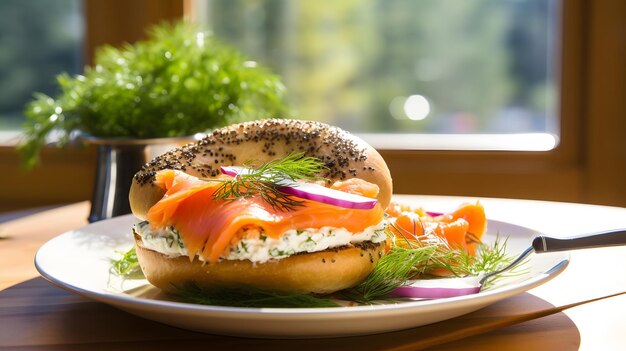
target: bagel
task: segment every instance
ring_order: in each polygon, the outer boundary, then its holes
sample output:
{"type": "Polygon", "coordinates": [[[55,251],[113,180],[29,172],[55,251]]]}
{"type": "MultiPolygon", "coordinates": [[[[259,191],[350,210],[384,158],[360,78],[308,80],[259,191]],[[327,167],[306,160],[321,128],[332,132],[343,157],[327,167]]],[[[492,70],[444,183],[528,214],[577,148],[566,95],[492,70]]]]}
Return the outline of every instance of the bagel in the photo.
{"type": "Polygon", "coordinates": [[[362,140],[338,128],[318,122],[295,120],[270,119],[237,124],[216,130],[199,141],[168,152],[147,163],[134,177],[129,196],[132,213],[142,221],[133,228],[138,260],[150,283],[168,292],[189,282],[203,288],[236,287],[250,287],[265,290],[324,294],[351,287],[364,280],[384,253],[385,239],[384,210],[391,200],[392,184],[389,170],[379,153],[362,140]],[[273,209],[260,197],[244,198],[233,201],[217,200],[212,196],[221,177],[220,167],[245,165],[251,161],[264,163],[283,158],[296,152],[321,160],[323,164],[318,176],[325,178],[328,188],[353,181],[377,189],[369,198],[377,198],[373,209],[352,209],[306,200],[300,209],[290,211],[273,209]]]}
{"type": "Polygon", "coordinates": [[[249,287],[269,291],[326,294],[352,287],[364,280],[374,268],[384,253],[385,242],[375,243],[369,242],[335,248],[313,253],[299,254],[262,264],[256,264],[246,260],[231,260],[214,263],[207,263],[197,260],[190,262],[185,256],[170,257],[158,252],[145,248],[140,237],[135,234],[136,250],[140,266],[152,285],[156,286],[165,292],[176,293],[176,289],[190,283],[207,290],[218,288],[249,287]]]}
{"type": "Polygon", "coordinates": [[[214,177],[220,175],[220,166],[241,165],[250,160],[265,162],[284,157],[293,152],[304,152],[306,156],[318,158],[325,164],[326,168],[319,176],[326,178],[330,181],[358,178],[377,185],[379,189],[377,199],[383,208],[388,207],[392,194],[392,181],[389,169],[381,155],[363,140],[339,128],[319,122],[283,119],[269,119],[232,125],[217,130],[199,141],[170,151],[154,159],[145,165],[134,176],[130,191],[129,199],[132,212],[138,218],[145,219],[146,213],[164,194],[163,189],[154,186],[154,176],[157,171],[165,169],[175,169],[197,177],[214,177]]]}

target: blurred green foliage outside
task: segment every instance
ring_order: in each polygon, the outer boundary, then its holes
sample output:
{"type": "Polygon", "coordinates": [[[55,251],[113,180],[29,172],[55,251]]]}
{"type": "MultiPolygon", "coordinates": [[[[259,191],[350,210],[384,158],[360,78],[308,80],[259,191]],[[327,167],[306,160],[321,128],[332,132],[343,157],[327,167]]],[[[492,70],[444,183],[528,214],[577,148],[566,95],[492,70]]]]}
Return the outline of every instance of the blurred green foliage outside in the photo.
{"type": "MultiPolygon", "coordinates": [[[[288,90],[288,95],[300,118],[321,120],[359,132],[489,133],[528,132],[558,133],[557,105],[558,97],[558,34],[561,0],[314,0],[199,0],[206,21],[218,36],[281,75],[288,90]],[[420,120],[407,119],[406,102],[410,95],[422,95],[429,103],[428,117],[420,120]]],[[[37,90],[53,96],[56,92],[54,76],[63,71],[79,73],[82,29],[79,0],[6,0],[0,3],[0,129],[20,127],[24,106],[37,90]]]]}
{"type": "Polygon", "coordinates": [[[232,43],[280,73],[302,118],[322,120],[360,132],[411,132],[456,133],[557,132],[556,109],[557,92],[555,58],[558,52],[557,32],[560,4],[558,0],[321,0],[210,0],[206,9],[206,20],[219,37],[232,43]],[[430,114],[422,120],[412,120],[406,117],[406,97],[419,94],[429,101],[430,114]]]}
{"type": "Polygon", "coordinates": [[[80,0],[2,0],[0,4],[0,129],[19,129],[23,121],[23,112],[25,104],[32,99],[35,91],[53,95],[60,92],[54,76],[62,72],[73,74],[81,72],[83,63],[82,58],[83,26],[80,0]]]}

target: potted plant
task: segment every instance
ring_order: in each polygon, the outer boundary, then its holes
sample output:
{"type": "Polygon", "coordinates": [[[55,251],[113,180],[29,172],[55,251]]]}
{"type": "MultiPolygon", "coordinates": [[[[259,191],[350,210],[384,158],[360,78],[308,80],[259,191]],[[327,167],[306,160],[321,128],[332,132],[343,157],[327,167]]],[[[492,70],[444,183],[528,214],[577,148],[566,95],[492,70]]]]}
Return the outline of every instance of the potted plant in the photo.
{"type": "Polygon", "coordinates": [[[285,103],[285,88],[278,77],[234,49],[222,43],[209,32],[193,24],[182,22],[173,24],[161,24],[151,29],[147,40],[117,48],[109,46],[100,47],[96,53],[93,66],[86,67],[83,75],[60,74],[57,79],[61,92],[55,98],[39,93],[25,108],[24,140],[18,148],[24,161],[30,168],[37,163],[40,149],[54,136],[56,145],[63,146],[72,140],[81,140],[98,145],[98,167],[90,220],[92,221],[128,212],[127,192],[132,176],[145,161],[144,150],[146,145],[188,136],[240,121],[271,117],[281,117],[289,111],[285,103]],[[116,175],[112,173],[111,162],[115,162],[116,175]],[[110,202],[119,204],[117,208],[111,208],[110,202]],[[118,180],[115,184],[110,184],[112,179],[118,180]]]}

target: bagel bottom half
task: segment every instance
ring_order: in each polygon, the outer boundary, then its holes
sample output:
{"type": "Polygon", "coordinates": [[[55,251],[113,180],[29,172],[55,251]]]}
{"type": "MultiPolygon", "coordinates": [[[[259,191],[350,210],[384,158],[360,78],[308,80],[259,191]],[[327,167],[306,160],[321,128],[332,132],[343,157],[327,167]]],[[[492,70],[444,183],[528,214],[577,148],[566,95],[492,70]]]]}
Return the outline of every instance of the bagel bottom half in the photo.
{"type": "Polygon", "coordinates": [[[366,278],[372,271],[380,258],[384,255],[385,242],[377,243],[367,242],[311,253],[300,253],[278,260],[274,260],[263,263],[255,263],[245,260],[226,260],[214,263],[203,262],[197,259],[190,261],[188,256],[171,257],[144,247],[140,236],[135,234],[136,251],[140,265],[149,282],[165,292],[175,292],[177,288],[192,283],[203,289],[250,287],[270,291],[326,294],[355,286],[366,278]]]}

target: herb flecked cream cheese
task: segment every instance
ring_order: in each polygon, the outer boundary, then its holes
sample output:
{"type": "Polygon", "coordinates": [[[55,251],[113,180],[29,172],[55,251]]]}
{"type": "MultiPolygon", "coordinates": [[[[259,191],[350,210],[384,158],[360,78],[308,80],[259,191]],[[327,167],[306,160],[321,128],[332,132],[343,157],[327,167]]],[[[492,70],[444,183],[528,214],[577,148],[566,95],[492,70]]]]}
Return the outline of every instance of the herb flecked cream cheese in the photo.
{"type": "MultiPolygon", "coordinates": [[[[281,259],[297,253],[322,251],[327,249],[365,241],[370,241],[377,243],[384,241],[386,237],[385,231],[387,222],[382,221],[378,224],[367,228],[362,232],[354,234],[343,228],[324,227],[317,229],[310,228],[303,230],[289,230],[277,239],[271,238],[261,232],[258,238],[245,238],[232,245],[221,259],[230,260],[248,260],[258,263],[262,263],[274,259],[281,259]]],[[[141,236],[144,247],[171,256],[188,256],[186,248],[176,228],[171,226],[155,229],[151,228],[147,221],[135,224],[135,232],[141,236]]]]}

